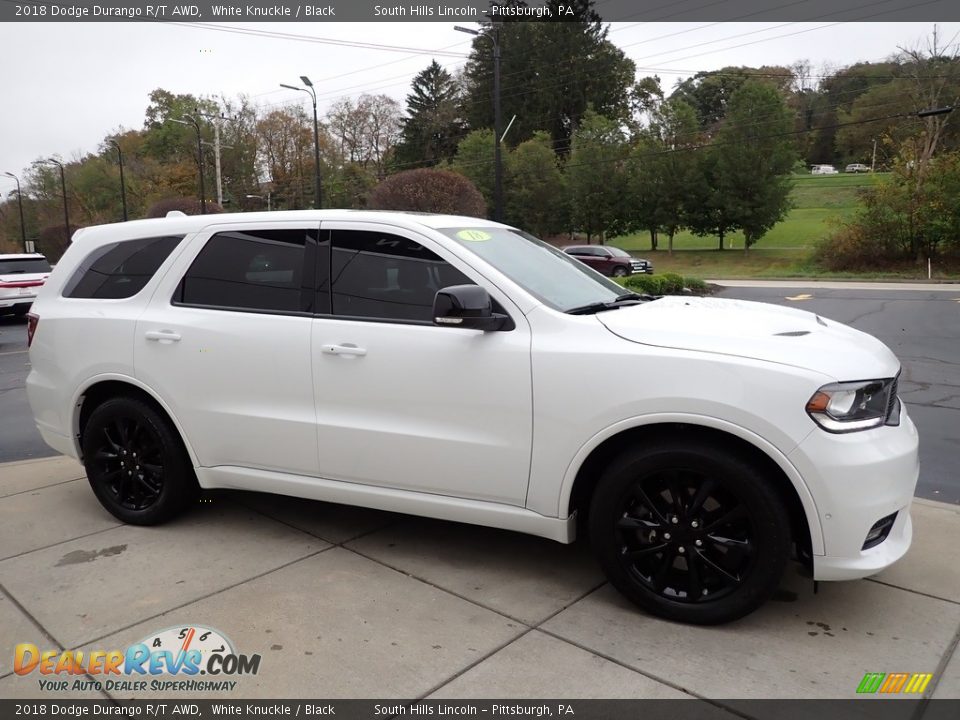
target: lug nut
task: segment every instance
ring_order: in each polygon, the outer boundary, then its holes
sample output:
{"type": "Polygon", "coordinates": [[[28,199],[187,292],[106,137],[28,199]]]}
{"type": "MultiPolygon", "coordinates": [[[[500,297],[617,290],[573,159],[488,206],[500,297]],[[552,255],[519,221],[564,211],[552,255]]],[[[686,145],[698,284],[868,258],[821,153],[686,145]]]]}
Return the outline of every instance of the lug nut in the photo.
{"type": "Polygon", "coordinates": [[[698,528],[699,526],[699,525],[698,521],[695,520],[691,522],[691,527],[694,528],[698,528]]]}
{"type": "Polygon", "coordinates": [[[685,553],[685,549],[682,545],[678,548],[678,552],[682,554],[685,553]]]}
{"type": "Polygon", "coordinates": [[[702,546],[702,541],[698,539],[696,540],[695,541],[695,545],[698,547],[702,546]]]}
{"type": "Polygon", "coordinates": [[[664,536],[663,536],[665,540],[670,540],[671,538],[671,537],[670,533],[664,533],[664,536]]]}
{"type": "Polygon", "coordinates": [[[674,524],[678,524],[679,520],[677,516],[674,516],[671,521],[673,525],[674,524]]]}
{"type": "Polygon", "coordinates": [[[708,594],[708,590],[707,589],[703,589],[702,591],[702,595],[705,596],[708,594]]]}

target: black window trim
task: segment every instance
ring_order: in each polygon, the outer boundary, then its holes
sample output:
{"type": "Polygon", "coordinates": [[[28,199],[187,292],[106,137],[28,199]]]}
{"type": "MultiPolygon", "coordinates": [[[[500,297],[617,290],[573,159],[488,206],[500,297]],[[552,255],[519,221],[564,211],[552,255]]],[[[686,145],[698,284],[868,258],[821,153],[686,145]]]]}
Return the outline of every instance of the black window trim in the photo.
{"type": "MultiPolygon", "coordinates": [[[[208,241],[221,232],[243,232],[243,227],[230,225],[224,226],[214,226],[203,240],[200,248],[180,277],[169,300],[171,306],[226,312],[237,312],[250,314],[269,315],[388,324],[410,325],[424,327],[433,327],[444,330],[457,329],[438,325],[431,321],[333,314],[333,284],[329,281],[327,290],[330,312],[318,312],[310,310],[287,311],[192,303],[184,302],[178,298],[182,293],[182,281],[208,241]]],[[[314,297],[320,292],[318,281],[321,258],[320,248],[324,243],[325,233],[328,258],[328,267],[332,267],[332,255],[333,251],[332,230],[350,230],[363,231],[372,224],[384,228],[383,232],[388,232],[421,244],[420,240],[407,236],[405,232],[420,235],[401,227],[376,223],[354,223],[338,221],[320,221],[316,240],[305,243],[304,271],[310,270],[312,291],[307,294],[314,297]],[[312,253],[314,262],[307,263],[312,253]],[[343,224],[355,227],[335,227],[343,224]]],[[[494,304],[494,311],[504,313],[509,319],[503,331],[513,330],[517,325],[512,313],[491,294],[491,299],[494,304]]],[[[471,276],[460,269],[427,244],[423,246],[472,280],[471,276]]],[[[251,223],[245,228],[259,230],[284,229],[282,223],[274,227],[251,223]]],[[[313,304],[304,302],[304,291],[301,295],[301,306],[313,304]]],[[[312,227],[302,227],[305,231],[316,229],[312,227]]],[[[484,285],[476,283],[486,289],[489,295],[490,290],[484,285]]],[[[440,245],[434,239],[433,246],[440,245]]]]}
{"type": "MultiPolygon", "coordinates": [[[[301,308],[312,307],[313,297],[317,291],[317,272],[319,261],[317,249],[322,231],[318,223],[306,225],[302,223],[281,222],[275,223],[250,223],[215,225],[205,229],[201,234],[205,236],[199,249],[179,278],[175,286],[169,302],[171,306],[209,310],[220,312],[236,312],[250,314],[314,318],[317,314],[308,309],[292,310],[272,310],[240,307],[228,305],[219,305],[184,302],[181,298],[183,291],[183,281],[209,241],[219,234],[224,233],[242,232],[246,230],[262,231],[290,229],[302,229],[307,235],[307,240],[304,245],[304,268],[305,277],[301,280],[300,303],[301,308]],[[318,238],[310,236],[309,231],[316,231],[318,238]],[[309,279],[310,286],[304,285],[303,279],[309,279]],[[313,263],[308,262],[312,257],[313,263]],[[309,278],[305,276],[309,271],[309,278]],[[305,291],[307,287],[312,289],[305,291]]],[[[265,243],[276,242],[264,239],[265,243]]]]}

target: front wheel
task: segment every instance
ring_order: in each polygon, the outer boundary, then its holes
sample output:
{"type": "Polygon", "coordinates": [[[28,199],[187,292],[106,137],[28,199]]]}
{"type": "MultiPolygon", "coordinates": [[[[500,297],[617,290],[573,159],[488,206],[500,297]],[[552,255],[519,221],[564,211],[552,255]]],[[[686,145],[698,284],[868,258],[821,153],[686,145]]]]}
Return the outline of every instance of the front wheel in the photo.
{"type": "Polygon", "coordinates": [[[124,523],[139,525],[151,525],[163,522],[177,515],[196,499],[198,487],[192,465],[177,432],[168,419],[152,406],[136,398],[123,396],[109,399],[93,410],[84,428],[82,438],[83,461],[91,487],[104,508],[124,523]]]}
{"type": "Polygon", "coordinates": [[[625,277],[628,273],[625,267],[619,266],[614,268],[612,273],[613,277],[625,277]]]}
{"type": "Polygon", "coordinates": [[[697,624],[717,624],[732,621],[753,611],[773,594],[782,576],[790,551],[789,517],[770,480],[748,460],[709,443],[668,441],[651,446],[632,449],[622,454],[605,471],[593,495],[588,517],[591,544],[610,582],[629,599],[651,613],[672,620],[697,624]]]}

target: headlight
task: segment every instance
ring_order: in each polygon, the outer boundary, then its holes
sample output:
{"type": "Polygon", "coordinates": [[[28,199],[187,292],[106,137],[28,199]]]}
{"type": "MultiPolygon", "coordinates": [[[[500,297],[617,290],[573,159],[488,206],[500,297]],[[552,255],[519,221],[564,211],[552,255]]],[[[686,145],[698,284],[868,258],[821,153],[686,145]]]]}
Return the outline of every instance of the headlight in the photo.
{"type": "Polygon", "coordinates": [[[899,408],[896,396],[897,378],[890,379],[835,383],[823,386],[811,397],[806,406],[807,413],[821,428],[834,433],[844,433],[878,427],[888,422],[895,414],[899,419],[899,408]]]}

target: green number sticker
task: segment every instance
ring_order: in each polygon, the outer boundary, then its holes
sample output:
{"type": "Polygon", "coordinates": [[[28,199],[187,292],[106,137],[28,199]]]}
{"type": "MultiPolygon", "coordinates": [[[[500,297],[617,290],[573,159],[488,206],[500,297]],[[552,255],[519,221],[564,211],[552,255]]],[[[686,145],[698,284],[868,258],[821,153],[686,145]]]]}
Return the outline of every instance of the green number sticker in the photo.
{"type": "Polygon", "coordinates": [[[477,242],[486,241],[492,238],[490,234],[481,230],[461,230],[456,234],[459,239],[471,242],[477,242]]]}

